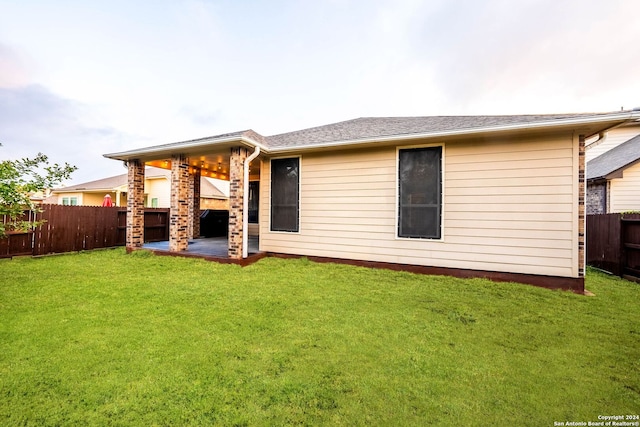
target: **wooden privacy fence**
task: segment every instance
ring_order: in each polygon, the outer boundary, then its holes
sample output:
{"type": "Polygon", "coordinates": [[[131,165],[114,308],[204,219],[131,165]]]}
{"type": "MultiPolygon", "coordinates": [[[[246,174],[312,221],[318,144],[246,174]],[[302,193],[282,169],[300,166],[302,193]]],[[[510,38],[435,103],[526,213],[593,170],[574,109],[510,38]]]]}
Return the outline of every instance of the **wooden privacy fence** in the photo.
{"type": "MultiPolygon", "coordinates": [[[[25,212],[25,218],[47,221],[32,231],[25,233],[12,233],[6,238],[0,240],[0,258],[4,258],[21,255],[41,255],[111,247],[125,245],[126,233],[126,208],[115,207],[42,205],[42,212],[35,213],[30,211],[25,212]]],[[[155,208],[145,209],[145,241],[154,241],[169,240],[169,209],[155,208]]]]}
{"type": "Polygon", "coordinates": [[[622,277],[628,276],[640,279],[640,214],[621,214],[588,215],[586,226],[587,235],[586,250],[587,264],[600,268],[622,277]]]}

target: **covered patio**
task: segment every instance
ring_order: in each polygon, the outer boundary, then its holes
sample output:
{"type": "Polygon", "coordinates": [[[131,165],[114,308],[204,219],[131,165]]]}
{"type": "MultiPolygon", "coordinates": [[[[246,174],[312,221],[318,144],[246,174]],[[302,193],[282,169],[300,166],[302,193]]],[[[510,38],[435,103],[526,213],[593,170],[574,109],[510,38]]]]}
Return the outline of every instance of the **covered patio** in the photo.
{"type": "MultiPolygon", "coordinates": [[[[250,190],[250,181],[260,183],[262,137],[250,130],[206,138],[106,155],[106,157],[124,161],[128,170],[128,185],[126,241],[127,251],[143,248],[166,254],[206,257],[239,262],[259,254],[258,226],[249,227],[249,215],[258,216],[249,206],[250,195],[258,193],[250,190]],[[171,182],[169,234],[169,241],[144,244],[144,184],[145,166],[153,166],[171,170],[171,182]],[[209,177],[229,181],[229,201],[228,238],[200,239],[200,177],[209,177]]],[[[259,188],[252,186],[251,190],[259,188]]]]}

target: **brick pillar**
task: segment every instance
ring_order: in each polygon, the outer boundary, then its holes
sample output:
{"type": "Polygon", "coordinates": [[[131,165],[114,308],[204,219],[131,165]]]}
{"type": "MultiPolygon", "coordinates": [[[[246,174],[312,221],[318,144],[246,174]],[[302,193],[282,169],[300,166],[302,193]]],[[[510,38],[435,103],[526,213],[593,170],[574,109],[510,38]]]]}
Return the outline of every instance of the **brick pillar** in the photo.
{"type": "Polygon", "coordinates": [[[189,238],[191,239],[200,237],[200,197],[201,175],[201,170],[196,167],[194,173],[189,175],[189,238]]]}
{"type": "Polygon", "coordinates": [[[171,202],[169,238],[169,250],[173,252],[185,251],[188,246],[189,200],[189,167],[187,158],[182,155],[172,156],[171,183],[171,202]]]}
{"type": "Polygon", "coordinates": [[[585,261],[586,257],[585,248],[585,219],[585,196],[586,192],[585,169],[585,139],[584,135],[579,135],[579,172],[579,178],[578,187],[579,191],[578,208],[578,271],[578,277],[585,277],[585,261]]]}
{"type": "Polygon", "coordinates": [[[229,210],[228,254],[229,258],[236,259],[241,259],[243,254],[243,214],[244,176],[243,170],[244,168],[244,161],[248,155],[247,149],[243,147],[235,147],[231,149],[230,162],[230,169],[229,173],[230,181],[229,210]]]}
{"type": "Polygon", "coordinates": [[[144,163],[137,160],[128,161],[128,182],[127,205],[126,246],[127,251],[142,247],[144,243],[144,193],[145,167],[144,163]]]}

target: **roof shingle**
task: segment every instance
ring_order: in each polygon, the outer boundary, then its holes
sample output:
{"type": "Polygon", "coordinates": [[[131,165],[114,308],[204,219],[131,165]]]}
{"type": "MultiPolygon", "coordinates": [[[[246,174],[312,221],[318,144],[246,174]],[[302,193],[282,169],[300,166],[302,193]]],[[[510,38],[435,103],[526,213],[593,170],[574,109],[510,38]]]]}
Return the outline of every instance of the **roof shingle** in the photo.
{"type": "Polygon", "coordinates": [[[297,146],[301,145],[382,137],[426,133],[433,133],[491,127],[553,121],[572,118],[591,117],[598,114],[550,114],[546,115],[504,115],[482,116],[436,116],[414,117],[366,117],[265,137],[267,146],[272,148],[281,147],[297,146]]]}
{"type": "Polygon", "coordinates": [[[587,163],[587,179],[590,180],[603,178],[612,173],[627,166],[632,164],[640,159],[640,134],[593,159],[587,163]]]}
{"type": "Polygon", "coordinates": [[[352,143],[390,139],[395,137],[430,136],[449,134],[482,132],[533,127],[548,127],[567,124],[595,124],[610,120],[625,121],[639,115],[631,111],[619,112],[564,114],[504,115],[460,116],[388,117],[365,117],[269,136],[263,136],[251,130],[247,130],[217,135],[208,137],[132,150],[119,153],[105,154],[105,157],[120,160],[128,160],[142,157],[163,156],[177,148],[189,150],[195,152],[215,145],[232,142],[233,138],[248,140],[262,145],[265,152],[270,150],[277,151],[311,148],[316,145],[352,143]]]}

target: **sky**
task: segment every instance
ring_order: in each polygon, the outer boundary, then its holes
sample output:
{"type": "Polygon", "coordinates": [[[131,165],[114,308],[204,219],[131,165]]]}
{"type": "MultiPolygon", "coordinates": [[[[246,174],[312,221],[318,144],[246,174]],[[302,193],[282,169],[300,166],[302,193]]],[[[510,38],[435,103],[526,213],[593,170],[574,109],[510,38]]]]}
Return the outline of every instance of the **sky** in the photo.
{"type": "Polygon", "coordinates": [[[104,158],[102,154],[250,129],[267,136],[360,117],[379,116],[474,115],[603,112],[640,107],[640,24],[640,0],[270,0],[107,0],[0,0],[0,160],[32,157],[42,151],[55,163],[68,162],[78,167],[70,183],[76,184],[127,172],[121,162],[104,158]]]}

